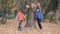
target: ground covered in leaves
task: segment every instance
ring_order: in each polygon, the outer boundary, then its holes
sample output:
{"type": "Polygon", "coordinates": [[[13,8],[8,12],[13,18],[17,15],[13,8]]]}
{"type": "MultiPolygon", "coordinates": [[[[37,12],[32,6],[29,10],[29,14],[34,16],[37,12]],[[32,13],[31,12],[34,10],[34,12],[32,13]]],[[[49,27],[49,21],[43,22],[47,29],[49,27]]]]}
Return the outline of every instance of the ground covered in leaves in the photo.
{"type": "MultiPolygon", "coordinates": [[[[2,25],[0,25],[0,34],[60,34],[60,24],[54,24],[46,22],[47,23],[42,23],[43,29],[39,29],[38,26],[37,24],[37,28],[33,28],[32,26],[32,29],[28,28],[24,28],[23,26],[23,30],[22,31],[18,31],[17,26],[18,28],[18,21],[17,21],[13,19],[12,20],[8,20],[6,24],[2,25]]],[[[21,24],[24,26],[25,24],[21,24]]],[[[25,23],[25,22],[24,21],[24,23],[25,23]]]]}

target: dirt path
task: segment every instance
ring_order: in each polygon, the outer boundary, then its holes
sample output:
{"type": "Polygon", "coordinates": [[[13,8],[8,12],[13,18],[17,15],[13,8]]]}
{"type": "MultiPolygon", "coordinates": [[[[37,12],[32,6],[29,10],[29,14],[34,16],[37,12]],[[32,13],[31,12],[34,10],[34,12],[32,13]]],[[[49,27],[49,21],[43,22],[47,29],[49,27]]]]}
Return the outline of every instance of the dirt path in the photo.
{"type": "MultiPolygon", "coordinates": [[[[51,23],[42,23],[43,26],[43,29],[41,30],[37,27],[37,29],[33,28],[32,29],[24,28],[22,31],[18,31],[17,28],[18,27],[18,22],[16,20],[8,20],[7,24],[4,25],[0,25],[0,34],[59,34],[60,31],[60,26],[56,24],[51,24],[51,23]]],[[[38,25],[37,26],[38,26],[38,25]]]]}

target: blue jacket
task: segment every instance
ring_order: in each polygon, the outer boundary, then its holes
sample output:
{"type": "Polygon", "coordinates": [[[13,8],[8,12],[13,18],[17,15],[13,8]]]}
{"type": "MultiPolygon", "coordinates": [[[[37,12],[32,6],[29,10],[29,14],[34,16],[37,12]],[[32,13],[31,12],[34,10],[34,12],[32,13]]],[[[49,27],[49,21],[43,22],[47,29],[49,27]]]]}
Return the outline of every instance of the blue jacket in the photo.
{"type": "Polygon", "coordinates": [[[36,11],[36,18],[41,19],[43,18],[43,15],[41,11],[36,11]]]}

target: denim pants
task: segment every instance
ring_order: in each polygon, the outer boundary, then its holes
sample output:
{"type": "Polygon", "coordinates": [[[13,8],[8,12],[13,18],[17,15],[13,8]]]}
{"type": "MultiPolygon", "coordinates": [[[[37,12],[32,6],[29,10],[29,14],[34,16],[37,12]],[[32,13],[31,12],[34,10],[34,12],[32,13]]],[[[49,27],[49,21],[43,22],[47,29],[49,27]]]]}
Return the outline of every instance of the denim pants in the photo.
{"type": "Polygon", "coordinates": [[[38,25],[41,30],[42,28],[41,21],[42,20],[37,18],[38,25]]]}

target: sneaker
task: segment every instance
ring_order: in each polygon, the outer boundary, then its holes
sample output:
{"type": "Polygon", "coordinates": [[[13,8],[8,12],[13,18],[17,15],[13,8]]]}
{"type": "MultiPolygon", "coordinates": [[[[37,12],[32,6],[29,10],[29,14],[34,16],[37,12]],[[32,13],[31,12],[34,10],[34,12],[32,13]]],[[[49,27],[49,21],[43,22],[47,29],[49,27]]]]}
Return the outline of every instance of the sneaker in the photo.
{"type": "Polygon", "coordinates": [[[23,29],[19,28],[17,29],[20,31],[23,29]]]}
{"type": "Polygon", "coordinates": [[[18,29],[20,32],[22,30],[21,26],[19,26],[18,29]]]}

